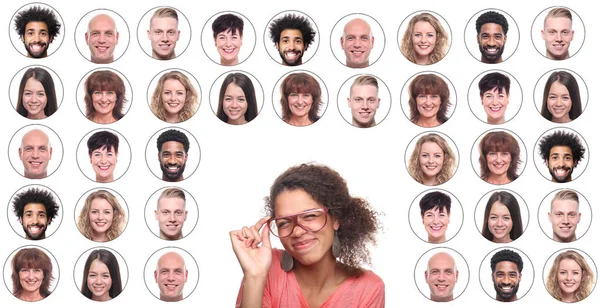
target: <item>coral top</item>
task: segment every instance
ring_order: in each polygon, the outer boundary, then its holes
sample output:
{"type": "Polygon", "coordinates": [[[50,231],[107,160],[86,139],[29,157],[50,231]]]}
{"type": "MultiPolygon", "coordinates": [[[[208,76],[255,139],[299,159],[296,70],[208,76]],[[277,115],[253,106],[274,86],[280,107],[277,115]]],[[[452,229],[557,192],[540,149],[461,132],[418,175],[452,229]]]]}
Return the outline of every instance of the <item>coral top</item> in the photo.
{"type": "MultiPolygon", "coordinates": [[[[332,308],[336,307],[351,308],[374,308],[385,307],[385,287],[381,278],[371,271],[365,270],[361,276],[347,278],[319,308],[332,308]]],[[[269,270],[262,303],[262,308],[281,307],[292,307],[311,308],[307,303],[303,296],[299,285],[293,271],[286,272],[281,269],[280,265],[280,261],[283,250],[272,249],[272,263],[269,270]]],[[[243,281],[236,302],[236,307],[240,307],[241,304],[243,281]]]]}

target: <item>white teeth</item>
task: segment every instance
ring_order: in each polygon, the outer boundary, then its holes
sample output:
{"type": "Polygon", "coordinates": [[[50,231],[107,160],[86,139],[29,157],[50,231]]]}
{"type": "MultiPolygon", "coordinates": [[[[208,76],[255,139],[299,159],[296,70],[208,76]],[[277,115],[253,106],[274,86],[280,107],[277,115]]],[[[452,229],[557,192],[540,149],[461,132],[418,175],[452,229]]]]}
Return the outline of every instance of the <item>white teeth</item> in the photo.
{"type": "Polygon", "coordinates": [[[169,167],[166,169],[171,170],[176,170],[179,168],[176,166],[171,166],[173,167],[169,167]]]}
{"type": "Polygon", "coordinates": [[[507,291],[512,289],[512,287],[508,286],[504,287],[502,287],[502,290],[506,290],[507,291]]]}

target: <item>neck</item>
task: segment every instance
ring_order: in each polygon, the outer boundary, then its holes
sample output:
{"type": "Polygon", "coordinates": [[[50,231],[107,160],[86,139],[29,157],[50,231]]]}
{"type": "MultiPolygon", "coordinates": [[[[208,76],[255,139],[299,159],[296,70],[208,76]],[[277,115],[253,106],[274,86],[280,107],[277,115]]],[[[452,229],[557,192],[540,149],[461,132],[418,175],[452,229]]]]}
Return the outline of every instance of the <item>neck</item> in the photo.
{"type": "Polygon", "coordinates": [[[296,126],[306,126],[312,124],[313,122],[309,120],[308,114],[302,117],[297,117],[292,115],[286,122],[291,125],[296,126]]]}
{"type": "Polygon", "coordinates": [[[237,56],[236,58],[229,60],[221,59],[221,65],[227,66],[231,66],[239,64],[239,61],[237,56]]]}
{"type": "Polygon", "coordinates": [[[181,301],[183,299],[183,295],[180,295],[176,297],[163,297],[161,294],[160,298],[162,301],[169,302],[174,302],[181,301]]]}
{"type": "Polygon", "coordinates": [[[562,291],[561,292],[561,302],[572,303],[577,301],[576,297],[574,292],[570,293],[566,293],[562,291]]]}
{"type": "Polygon", "coordinates": [[[364,63],[356,64],[349,63],[347,60],[346,65],[347,67],[354,68],[365,68],[369,66],[369,62],[368,61],[364,63]]]}
{"type": "Polygon", "coordinates": [[[178,114],[165,114],[165,122],[172,123],[177,123],[181,122],[181,121],[178,114]]]}
{"type": "Polygon", "coordinates": [[[570,56],[568,52],[564,55],[560,56],[559,57],[555,56],[547,51],[546,53],[546,57],[549,59],[554,60],[564,60],[569,58],[570,56]]]}
{"type": "Polygon", "coordinates": [[[330,251],[322,260],[309,266],[305,266],[295,260],[294,275],[295,273],[296,278],[300,285],[308,289],[321,290],[329,286],[338,284],[346,278],[345,274],[338,264],[332,253],[330,251]]]}
{"type": "Polygon", "coordinates": [[[428,128],[432,127],[436,127],[440,125],[441,124],[437,119],[436,117],[428,117],[430,118],[419,117],[419,118],[416,123],[419,126],[424,127],[428,127],[428,128]]]}
{"type": "Polygon", "coordinates": [[[48,117],[42,112],[40,112],[34,115],[28,113],[27,118],[36,120],[40,119],[44,119],[48,117]]]}
{"type": "Polygon", "coordinates": [[[449,302],[453,300],[453,294],[451,294],[446,297],[437,297],[432,294],[430,294],[430,299],[435,302],[449,302]]]}
{"type": "Polygon", "coordinates": [[[508,234],[501,238],[498,238],[494,237],[493,240],[494,243],[509,243],[513,241],[510,237],[510,234],[508,234]]]}
{"type": "Polygon", "coordinates": [[[101,296],[97,297],[99,296],[92,295],[92,300],[97,301],[107,301],[112,299],[109,294],[108,292],[106,293],[105,293],[101,296]]]}
{"type": "Polygon", "coordinates": [[[98,233],[94,231],[92,231],[92,240],[96,242],[105,242],[109,241],[109,239],[106,233],[98,233]]]}
{"type": "Polygon", "coordinates": [[[92,57],[90,61],[96,64],[108,64],[114,62],[114,55],[113,57],[105,59],[100,59],[94,58],[92,57]]]}
{"type": "Polygon", "coordinates": [[[485,181],[491,184],[506,184],[511,182],[506,173],[504,173],[500,175],[492,175],[490,174],[485,181]]]}
{"type": "Polygon", "coordinates": [[[38,301],[44,299],[44,298],[41,294],[39,289],[36,290],[32,291],[30,291],[22,290],[20,296],[18,297],[22,300],[29,302],[33,302],[38,301]]]}
{"type": "Polygon", "coordinates": [[[367,128],[375,126],[375,121],[374,119],[371,121],[367,123],[363,123],[359,122],[354,119],[352,121],[352,125],[356,127],[363,128],[367,128]]]}
{"type": "Polygon", "coordinates": [[[153,51],[152,54],[152,58],[160,60],[167,60],[174,59],[176,57],[174,52],[165,56],[164,57],[158,54],[153,51]]]}
{"type": "Polygon", "coordinates": [[[429,236],[428,237],[428,243],[438,244],[446,242],[446,238],[445,235],[441,237],[436,237],[436,238],[429,236]]]}
{"type": "Polygon", "coordinates": [[[552,122],[557,123],[567,123],[571,122],[571,120],[569,116],[569,114],[565,114],[563,117],[557,118],[553,116],[552,118],[552,122]]]}
{"type": "Polygon", "coordinates": [[[505,117],[503,116],[499,118],[487,118],[487,123],[490,124],[504,124],[505,122],[505,117]]]}
{"type": "Polygon", "coordinates": [[[92,117],[92,121],[99,124],[108,124],[116,122],[116,120],[113,116],[112,113],[107,113],[109,114],[96,114],[92,117]]]}
{"type": "Polygon", "coordinates": [[[245,117],[242,116],[235,120],[232,120],[230,117],[227,122],[228,124],[237,125],[246,124],[247,122],[245,118],[245,117]]]}
{"type": "Polygon", "coordinates": [[[416,62],[414,63],[421,65],[427,65],[432,64],[430,60],[428,55],[418,55],[416,58],[416,62]]]}
{"type": "Polygon", "coordinates": [[[167,235],[163,232],[161,230],[160,234],[160,238],[166,240],[178,240],[183,238],[183,234],[181,233],[177,234],[173,236],[172,237],[167,235]]]}
{"type": "Polygon", "coordinates": [[[440,184],[437,179],[436,176],[430,176],[432,177],[426,176],[422,178],[424,179],[423,180],[422,184],[429,186],[434,186],[440,184]]]}
{"type": "Polygon", "coordinates": [[[40,174],[33,175],[26,172],[24,172],[24,177],[30,179],[42,179],[47,177],[47,172],[40,174]]]}
{"type": "Polygon", "coordinates": [[[557,241],[558,242],[564,242],[562,243],[572,242],[576,240],[576,234],[574,234],[567,238],[557,236],[554,232],[553,236],[553,240],[557,241]]]}
{"type": "Polygon", "coordinates": [[[112,174],[108,177],[101,177],[97,175],[96,178],[96,182],[101,183],[109,183],[114,181],[114,175],[112,174]]]}

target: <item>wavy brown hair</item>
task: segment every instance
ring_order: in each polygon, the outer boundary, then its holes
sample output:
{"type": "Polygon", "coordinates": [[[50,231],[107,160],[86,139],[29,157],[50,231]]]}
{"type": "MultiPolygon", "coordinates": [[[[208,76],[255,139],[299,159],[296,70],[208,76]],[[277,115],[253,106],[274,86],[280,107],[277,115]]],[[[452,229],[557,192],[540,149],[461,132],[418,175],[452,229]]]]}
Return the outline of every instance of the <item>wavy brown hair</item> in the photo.
{"type": "Polygon", "coordinates": [[[41,250],[37,248],[23,248],[14,255],[11,261],[11,267],[12,271],[11,275],[13,290],[13,295],[19,299],[22,294],[23,288],[20,282],[19,271],[24,268],[31,269],[42,269],[44,276],[39,291],[41,296],[45,298],[51,294],[50,288],[50,284],[55,278],[52,274],[53,266],[50,258],[41,250]]]}
{"type": "Polygon", "coordinates": [[[417,97],[422,94],[440,95],[440,105],[436,117],[440,125],[444,123],[448,120],[448,115],[447,117],[448,110],[451,105],[450,98],[450,92],[448,84],[440,77],[435,74],[428,73],[430,74],[421,74],[416,77],[410,82],[408,92],[409,90],[410,121],[414,123],[418,123],[420,116],[417,103],[417,97]]]}

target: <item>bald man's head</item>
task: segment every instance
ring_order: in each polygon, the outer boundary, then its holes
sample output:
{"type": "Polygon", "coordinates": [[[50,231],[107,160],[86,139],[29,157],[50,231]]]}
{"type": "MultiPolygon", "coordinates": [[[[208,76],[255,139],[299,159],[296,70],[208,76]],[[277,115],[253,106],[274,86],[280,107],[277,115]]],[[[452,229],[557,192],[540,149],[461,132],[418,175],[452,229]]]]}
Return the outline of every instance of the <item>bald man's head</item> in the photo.
{"type": "Polygon", "coordinates": [[[47,177],[47,169],[49,161],[52,157],[52,148],[50,144],[48,135],[41,130],[37,129],[33,129],[25,134],[22,139],[21,145],[19,148],[19,157],[23,164],[24,168],[24,177],[31,179],[41,179],[47,177]]]}
{"type": "Polygon", "coordinates": [[[427,269],[425,272],[425,277],[430,289],[430,299],[437,302],[445,302],[453,300],[453,290],[458,277],[458,271],[453,257],[449,254],[445,252],[440,252],[432,256],[429,260],[427,269]]]}
{"type": "Polygon", "coordinates": [[[91,57],[90,61],[99,64],[106,64],[114,61],[114,51],[118,42],[119,34],[117,31],[115,21],[109,15],[103,14],[99,14],[91,19],[88,25],[88,29],[85,35],[86,42],[90,50],[91,57]]]}
{"type": "Polygon", "coordinates": [[[354,68],[363,68],[369,66],[369,56],[374,44],[374,38],[372,34],[370,25],[365,20],[358,18],[351,20],[345,25],[343,35],[340,40],[342,48],[344,51],[346,58],[346,66],[354,68]]]}
{"type": "Polygon", "coordinates": [[[186,282],[187,282],[188,272],[185,265],[185,261],[182,256],[175,252],[167,252],[159,258],[156,269],[154,273],[154,278],[158,285],[160,292],[160,300],[171,302],[179,301],[183,299],[183,289],[186,282]]]}

